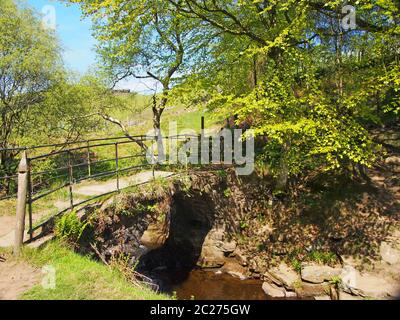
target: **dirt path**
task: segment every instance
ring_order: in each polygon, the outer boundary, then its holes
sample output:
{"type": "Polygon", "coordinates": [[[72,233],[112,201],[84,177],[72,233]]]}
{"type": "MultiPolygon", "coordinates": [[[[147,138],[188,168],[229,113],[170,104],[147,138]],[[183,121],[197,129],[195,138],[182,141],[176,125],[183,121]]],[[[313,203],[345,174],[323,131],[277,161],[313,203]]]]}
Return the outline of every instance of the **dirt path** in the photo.
{"type": "MultiPolygon", "coordinates": [[[[95,196],[114,191],[117,189],[117,179],[113,179],[104,182],[92,181],[87,182],[74,186],[73,190],[74,194],[86,196],[95,196]]],[[[151,181],[153,179],[153,175],[152,171],[146,171],[135,175],[131,177],[126,177],[120,178],[119,184],[121,189],[151,181]]],[[[153,174],[155,178],[165,178],[169,177],[174,174],[170,172],[157,171],[153,174]]]]}
{"type": "Polygon", "coordinates": [[[40,270],[34,268],[27,263],[26,262],[16,261],[11,258],[8,258],[0,255],[0,300],[18,300],[21,295],[22,294],[29,289],[40,282],[40,278],[41,274],[40,270]]]}

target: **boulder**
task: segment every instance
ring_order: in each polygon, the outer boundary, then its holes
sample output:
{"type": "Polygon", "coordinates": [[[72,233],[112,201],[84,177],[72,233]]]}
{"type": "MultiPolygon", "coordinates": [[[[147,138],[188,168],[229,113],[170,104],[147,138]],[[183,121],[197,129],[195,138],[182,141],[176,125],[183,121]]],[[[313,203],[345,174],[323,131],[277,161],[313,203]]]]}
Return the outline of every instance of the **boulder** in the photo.
{"type": "Polygon", "coordinates": [[[378,299],[383,299],[391,297],[396,297],[398,294],[398,289],[395,284],[391,283],[385,279],[376,275],[371,274],[367,273],[362,274],[352,267],[350,266],[345,266],[341,275],[342,282],[341,286],[344,293],[350,294],[354,296],[368,297],[378,299]]]}
{"type": "Polygon", "coordinates": [[[267,295],[273,298],[284,298],[286,297],[286,293],[284,288],[279,287],[274,284],[272,284],[268,282],[264,282],[262,286],[262,288],[266,295],[267,295]]]}
{"type": "Polygon", "coordinates": [[[333,277],[338,276],[341,274],[342,270],[337,268],[333,268],[328,266],[312,265],[305,265],[304,267],[303,265],[301,272],[301,276],[302,280],[303,280],[310,283],[318,284],[322,283],[326,281],[330,281],[333,277]]]}
{"type": "Polygon", "coordinates": [[[265,277],[269,277],[275,284],[283,286],[287,289],[294,289],[294,284],[300,280],[300,278],[298,274],[284,263],[282,263],[277,267],[275,267],[269,270],[265,277]]]}
{"type": "Polygon", "coordinates": [[[395,165],[400,166],[400,157],[398,156],[390,156],[392,157],[388,157],[385,161],[385,164],[391,165],[395,165]]]}
{"type": "Polygon", "coordinates": [[[380,248],[380,253],[382,260],[392,265],[395,264],[400,263],[400,250],[394,248],[387,243],[386,242],[382,242],[380,248]]]}
{"type": "Polygon", "coordinates": [[[356,284],[356,288],[364,294],[365,296],[375,298],[382,298],[395,297],[399,291],[395,287],[395,286],[384,279],[370,274],[362,274],[357,280],[356,284]]]}

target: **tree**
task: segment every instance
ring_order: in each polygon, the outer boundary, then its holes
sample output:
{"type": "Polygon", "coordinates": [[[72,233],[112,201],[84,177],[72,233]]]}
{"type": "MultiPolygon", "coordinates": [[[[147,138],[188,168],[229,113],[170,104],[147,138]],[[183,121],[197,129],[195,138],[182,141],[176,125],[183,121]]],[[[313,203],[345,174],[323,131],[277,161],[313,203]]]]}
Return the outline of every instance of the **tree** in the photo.
{"type": "MultiPolygon", "coordinates": [[[[41,28],[40,20],[30,8],[23,7],[11,0],[5,0],[0,2],[0,121],[1,125],[0,134],[0,148],[6,148],[18,142],[18,138],[25,134],[26,125],[33,108],[44,100],[46,93],[60,79],[62,72],[60,53],[57,41],[52,33],[41,28]]],[[[12,160],[15,155],[12,151],[1,150],[0,155],[0,172],[11,173],[12,160]]]]}
{"type": "Polygon", "coordinates": [[[165,1],[156,0],[136,1],[123,0],[103,2],[96,2],[84,0],[72,0],[71,2],[80,3],[85,13],[91,16],[95,23],[96,35],[100,43],[99,53],[105,67],[113,77],[115,83],[131,77],[138,79],[152,79],[162,86],[161,93],[155,91],[153,98],[153,123],[156,133],[160,131],[161,117],[168,103],[170,92],[173,86],[185,73],[186,68],[191,64],[195,53],[201,47],[202,39],[194,24],[189,21],[183,19],[176,7],[165,1]]]}
{"type": "Polygon", "coordinates": [[[399,1],[355,1],[358,28],[354,30],[343,28],[343,6],[353,2],[335,1],[239,1],[235,2],[224,0],[167,0],[190,19],[197,19],[222,33],[213,52],[213,59],[207,61],[209,73],[198,74],[208,92],[210,106],[224,113],[236,112],[239,122],[246,121],[252,125],[258,135],[267,135],[268,141],[262,157],[278,175],[281,187],[286,187],[287,177],[306,176],[309,171],[319,168],[325,170],[344,170],[354,167],[362,174],[364,167],[374,163],[376,146],[372,143],[370,135],[366,129],[373,118],[376,125],[383,119],[372,112],[377,109],[392,113],[398,112],[399,105],[398,82],[394,78],[399,69],[399,1]],[[253,76],[253,86],[240,85],[249,75],[253,76]],[[227,75],[235,80],[236,86],[226,80],[227,75]]]}

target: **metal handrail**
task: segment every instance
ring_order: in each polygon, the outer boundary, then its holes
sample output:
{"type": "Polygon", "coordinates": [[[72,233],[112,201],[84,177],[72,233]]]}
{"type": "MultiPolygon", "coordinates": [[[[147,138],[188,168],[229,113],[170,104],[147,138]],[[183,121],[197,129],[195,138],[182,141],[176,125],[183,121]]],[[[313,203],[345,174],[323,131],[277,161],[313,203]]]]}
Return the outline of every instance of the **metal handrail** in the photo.
{"type": "MultiPolygon", "coordinates": [[[[120,189],[120,174],[139,169],[143,169],[152,167],[154,177],[154,164],[147,163],[130,166],[125,168],[120,166],[120,161],[135,158],[146,157],[146,153],[137,153],[133,155],[123,156],[119,156],[119,146],[129,144],[134,144],[138,142],[152,141],[156,142],[159,137],[155,136],[151,137],[147,136],[137,136],[136,138],[141,139],[137,141],[130,139],[126,141],[107,142],[116,138],[95,139],[98,141],[106,141],[103,143],[99,143],[91,145],[86,141],[82,141],[88,143],[84,146],[76,147],[31,157],[27,157],[29,174],[29,186],[27,203],[29,208],[29,229],[30,241],[33,237],[33,232],[45,224],[53,218],[84,204],[104,196],[116,193],[131,186],[120,189]],[[69,199],[70,203],[69,207],[53,215],[44,222],[37,226],[33,227],[33,211],[32,207],[35,202],[64,188],[69,188],[69,199]],[[116,176],[116,190],[91,197],[78,203],[74,202],[73,186],[83,181],[114,175],[116,176]],[[53,189],[40,193],[35,193],[34,191],[32,178],[48,173],[61,171],[66,169],[69,181],[53,189]],[[35,172],[32,169],[32,165],[35,161],[39,161],[60,154],[64,154],[68,155],[68,164],[57,168],[35,172]],[[105,147],[107,146],[115,146],[115,154],[114,158],[98,160],[94,161],[90,159],[90,149],[105,147]],[[91,167],[97,164],[115,161],[115,170],[111,170],[94,174],[91,173],[91,167]],[[86,161],[78,164],[74,164],[72,154],[80,150],[87,150],[87,157],[86,161]],[[77,178],[74,177],[74,169],[88,165],[88,175],[83,177],[77,178]]],[[[163,140],[170,139],[181,139],[183,140],[194,137],[199,138],[199,135],[178,135],[169,137],[162,137],[163,140]]],[[[129,139],[125,137],[119,139],[129,139]]],[[[37,148],[44,147],[39,145],[37,148]]],[[[149,183],[148,181],[140,184],[149,183]]],[[[56,146],[54,145],[45,145],[48,146],[56,146]]]]}

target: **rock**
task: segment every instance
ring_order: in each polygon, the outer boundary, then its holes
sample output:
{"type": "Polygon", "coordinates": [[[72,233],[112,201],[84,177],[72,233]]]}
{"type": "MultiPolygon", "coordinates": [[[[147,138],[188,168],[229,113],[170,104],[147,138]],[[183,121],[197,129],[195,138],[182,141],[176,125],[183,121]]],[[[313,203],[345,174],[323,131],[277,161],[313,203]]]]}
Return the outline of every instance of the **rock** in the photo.
{"type": "Polygon", "coordinates": [[[396,249],[392,247],[387,243],[386,242],[382,242],[380,248],[380,252],[382,260],[392,265],[400,262],[400,250],[396,249]]]}
{"type": "Polygon", "coordinates": [[[270,282],[275,284],[276,285],[281,287],[285,285],[283,283],[280,279],[274,277],[274,275],[269,272],[265,272],[267,273],[264,273],[264,279],[270,282]]]}
{"type": "Polygon", "coordinates": [[[392,156],[390,157],[385,160],[385,164],[391,165],[395,165],[400,166],[400,157],[398,156],[392,156]]]}
{"type": "Polygon", "coordinates": [[[353,300],[364,300],[361,297],[352,295],[342,291],[340,291],[339,294],[339,300],[348,300],[346,301],[353,300]]]}
{"type": "Polygon", "coordinates": [[[321,295],[323,296],[315,296],[314,299],[320,301],[331,300],[330,296],[326,295],[321,295]]]}
{"type": "Polygon", "coordinates": [[[390,297],[396,297],[398,294],[398,289],[394,284],[390,283],[385,279],[368,273],[362,274],[352,267],[350,266],[345,266],[341,275],[342,281],[341,287],[344,293],[350,294],[354,296],[369,297],[373,298],[382,299],[390,297]]]}
{"type": "Polygon", "coordinates": [[[237,249],[236,249],[234,253],[235,253],[235,256],[237,260],[241,265],[245,267],[248,266],[248,261],[247,263],[248,259],[247,256],[241,251],[237,249]]]}
{"type": "Polygon", "coordinates": [[[329,287],[326,285],[322,284],[318,284],[302,283],[301,287],[296,287],[296,292],[299,297],[303,297],[304,298],[320,296],[326,295],[329,291],[329,287]]]}
{"type": "Polygon", "coordinates": [[[233,240],[232,242],[224,242],[219,245],[221,246],[219,246],[224,253],[227,254],[233,253],[236,249],[237,245],[236,244],[233,240]]]}
{"type": "Polygon", "coordinates": [[[283,288],[281,288],[273,284],[267,283],[269,282],[264,282],[262,286],[262,288],[267,295],[273,298],[285,298],[286,296],[285,289],[283,288]]]}
{"type": "Polygon", "coordinates": [[[356,284],[356,288],[362,292],[365,296],[375,298],[387,298],[390,296],[395,297],[398,291],[396,287],[385,280],[376,276],[368,274],[362,274],[357,280],[356,284]]]}
{"type": "Polygon", "coordinates": [[[286,291],[285,294],[286,298],[297,298],[297,293],[292,291],[286,291]]]}
{"type": "Polygon", "coordinates": [[[294,289],[294,284],[300,280],[300,278],[298,274],[284,263],[282,263],[277,267],[275,267],[269,270],[270,279],[276,284],[279,285],[283,285],[285,288],[290,289],[294,289]]]}
{"type": "Polygon", "coordinates": [[[340,275],[342,271],[341,269],[334,268],[327,266],[311,265],[307,265],[303,267],[302,266],[301,275],[302,280],[306,281],[306,282],[318,284],[322,283],[326,281],[330,281],[333,277],[338,276],[340,275]]]}
{"type": "Polygon", "coordinates": [[[227,259],[225,265],[220,270],[242,280],[244,280],[248,279],[248,278],[247,274],[246,276],[247,270],[246,268],[241,266],[235,259],[227,259]]]}
{"type": "Polygon", "coordinates": [[[349,265],[345,265],[342,270],[342,272],[340,276],[341,280],[341,286],[344,291],[349,294],[363,294],[361,293],[357,293],[357,288],[356,290],[358,276],[359,277],[360,276],[358,271],[353,267],[349,265]]]}

